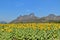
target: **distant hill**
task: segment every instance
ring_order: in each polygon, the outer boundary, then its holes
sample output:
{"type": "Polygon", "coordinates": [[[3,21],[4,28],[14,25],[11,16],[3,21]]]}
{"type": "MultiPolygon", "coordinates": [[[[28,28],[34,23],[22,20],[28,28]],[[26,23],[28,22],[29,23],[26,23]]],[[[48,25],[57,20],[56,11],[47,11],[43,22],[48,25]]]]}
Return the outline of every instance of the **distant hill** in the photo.
{"type": "Polygon", "coordinates": [[[0,24],[6,24],[8,23],[4,21],[0,21],[0,24]]]}
{"type": "Polygon", "coordinates": [[[11,23],[15,23],[26,22],[36,22],[34,21],[38,19],[39,18],[35,16],[34,13],[30,13],[32,14],[21,16],[20,16],[16,19],[11,22],[11,23]]]}
{"type": "Polygon", "coordinates": [[[45,19],[41,22],[45,21],[43,22],[60,22],[60,16],[57,16],[53,14],[51,14],[45,17],[40,18],[40,20],[43,19],[45,19]]]}
{"type": "Polygon", "coordinates": [[[34,15],[34,13],[30,13],[32,14],[22,16],[16,17],[18,18],[9,23],[20,23],[23,22],[21,23],[30,22],[60,22],[60,16],[57,16],[53,14],[47,15],[49,16],[39,18],[34,15]]]}

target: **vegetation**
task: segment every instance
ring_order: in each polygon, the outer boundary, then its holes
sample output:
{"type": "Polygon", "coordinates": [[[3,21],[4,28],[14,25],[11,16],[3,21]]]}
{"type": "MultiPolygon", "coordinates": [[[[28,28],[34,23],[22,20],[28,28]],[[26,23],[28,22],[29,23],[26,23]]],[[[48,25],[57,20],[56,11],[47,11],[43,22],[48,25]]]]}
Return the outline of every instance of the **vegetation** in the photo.
{"type": "Polygon", "coordinates": [[[19,24],[0,24],[0,40],[60,40],[60,23],[21,23],[19,24]]]}

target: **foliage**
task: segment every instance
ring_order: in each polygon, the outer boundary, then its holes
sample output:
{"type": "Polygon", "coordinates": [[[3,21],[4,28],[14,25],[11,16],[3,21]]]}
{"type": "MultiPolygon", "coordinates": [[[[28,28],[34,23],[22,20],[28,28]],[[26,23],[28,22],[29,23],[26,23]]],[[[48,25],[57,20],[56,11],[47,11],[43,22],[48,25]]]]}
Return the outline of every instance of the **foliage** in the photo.
{"type": "Polygon", "coordinates": [[[22,23],[18,24],[0,24],[0,40],[60,40],[60,24],[58,23],[22,23]]]}

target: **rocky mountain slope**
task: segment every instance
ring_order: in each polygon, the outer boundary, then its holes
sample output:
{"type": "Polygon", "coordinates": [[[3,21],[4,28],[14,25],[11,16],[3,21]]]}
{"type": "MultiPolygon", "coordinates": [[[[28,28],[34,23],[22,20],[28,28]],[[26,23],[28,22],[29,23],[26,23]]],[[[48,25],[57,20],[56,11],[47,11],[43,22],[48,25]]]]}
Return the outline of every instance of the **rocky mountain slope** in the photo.
{"type": "Polygon", "coordinates": [[[53,14],[47,15],[49,16],[39,18],[34,15],[34,13],[30,13],[32,14],[21,16],[20,16],[16,19],[9,23],[17,23],[24,22],[22,23],[27,22],[60,22],[60,16],[57,16],[53,14]]]}

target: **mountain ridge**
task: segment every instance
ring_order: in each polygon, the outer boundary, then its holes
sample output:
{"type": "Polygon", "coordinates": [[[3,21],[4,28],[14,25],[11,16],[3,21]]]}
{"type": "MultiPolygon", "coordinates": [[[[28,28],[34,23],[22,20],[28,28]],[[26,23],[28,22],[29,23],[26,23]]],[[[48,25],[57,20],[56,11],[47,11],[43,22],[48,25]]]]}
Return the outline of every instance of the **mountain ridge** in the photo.
{"type": "Polygon", "coordinates": [[[0,24],[7,24],[7,22],[5,21],[0,21],[0,24]]]}
{"type": "Polygon", "coordinates": [[[22,16],[16,17],[18,18],[9,23],[19,23],[23,22],[21,23],[30,22],[60,22],[60,16],[57,16],[53,14],[50,14],[47,16],[39,18],[37,16],[36,17],[34,13],[30,13],[32,14],[22,16]]]}

